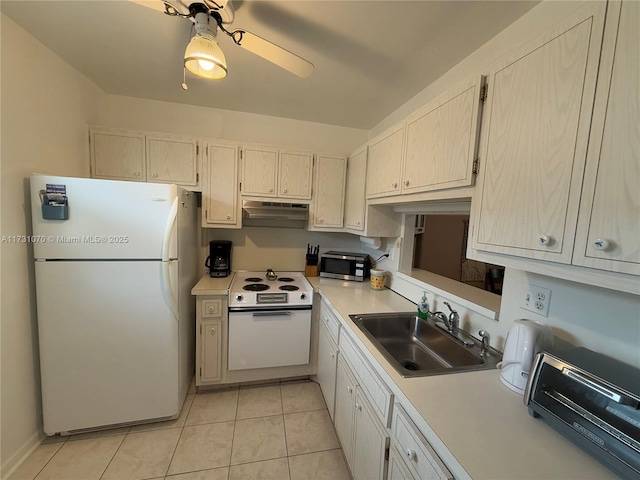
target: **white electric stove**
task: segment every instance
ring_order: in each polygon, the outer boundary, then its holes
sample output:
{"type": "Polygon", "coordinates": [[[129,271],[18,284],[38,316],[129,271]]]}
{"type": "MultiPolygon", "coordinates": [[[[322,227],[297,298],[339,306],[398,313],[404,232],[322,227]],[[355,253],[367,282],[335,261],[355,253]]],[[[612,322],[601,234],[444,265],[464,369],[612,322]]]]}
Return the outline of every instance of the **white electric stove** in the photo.
{"type": "Polygon", "coordinates": [[[311,323],[313,296],[313,288],[301,272],[275,272],[269,269],[265,272],[256,272],[246,271],[236,272],[229,291],[229,327],[228,370],[244,370],[309,364],[310,359],[311,323]]]}

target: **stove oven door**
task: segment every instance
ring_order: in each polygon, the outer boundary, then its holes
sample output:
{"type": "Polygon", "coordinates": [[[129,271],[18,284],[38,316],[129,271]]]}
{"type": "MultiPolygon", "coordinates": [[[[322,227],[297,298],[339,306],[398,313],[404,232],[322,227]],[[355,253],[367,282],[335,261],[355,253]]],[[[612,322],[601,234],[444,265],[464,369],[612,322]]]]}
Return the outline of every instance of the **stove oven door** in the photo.
{"type": "Polygon", "coordinates": [[[228,366],[229,370],[239,370],[309,364],[311,321],[311,309],[298,310],[293,308],[274,311],[229,311],[229,335],[228,366]]]}

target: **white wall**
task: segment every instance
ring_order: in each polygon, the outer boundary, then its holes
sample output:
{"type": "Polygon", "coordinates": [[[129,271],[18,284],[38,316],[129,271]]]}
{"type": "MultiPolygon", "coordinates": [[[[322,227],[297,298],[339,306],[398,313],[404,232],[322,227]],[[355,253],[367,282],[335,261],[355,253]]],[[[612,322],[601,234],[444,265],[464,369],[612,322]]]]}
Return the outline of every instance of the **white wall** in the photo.
{"type": "MultiPolygon", "coordinates": [[[[99,122],[104,96],[102,91],[3,14],[1,20],[1,165],[2,169],[1,186],[1,236],[27,235],[31,232],[28,178],[32,172],[53,173],[62,175],[85,176],[87,172],[87,149],[86,122],[99,122]]],[[[1,313],[1,455],[3,477],[41,438],[41,414],[33,258],[32,248],[26,243],[3,243],[1,247],[2,254],[1,277],[2,298],[1,313]]]]}
{"type": "Polygon", "coordinates": [[[367,140],[367,131],[361,130],[240,112],[230,111],[121,96],[108,96],[108,111],[105,126],[121,128],[146,130],[196,136],[200,137],[287,146],[319,152],[348,154],[367,140]]]}
{"type": "MultiPolygon", "coordinates": [[[[464,328],[476,334],[479,329],[487,329],[492,336],[491,344],[501,349],[507,332],[515,319],[522,318],[536,319],[550,325],[558,339],[566,341],[573,345],[586,347],[634,365],[640,365],[640,297],[515,270],[507,269],[504,283],[499,322],[494,321],[480,315],[470,314],[464,318],[464,328]],[[552,289],[549,318],[542,317],[519,307],[522,285],[528,283],[552,289]]],[[[545,1],[533,9],[473,53],[386,118],[370,131],[371,138],[400,121],[412,112],[457,83],[471,76],[488,72],[490,65],[518,47],[550,29],[579,6],[580,2],[570,1],[545,1]]],[[[392,286],[399,293],[417,302],[422,292],[405,282],[397,282],[392,286]]],[[[398,262],[386,261],[383,268],[397,270],[398,262]]]]}

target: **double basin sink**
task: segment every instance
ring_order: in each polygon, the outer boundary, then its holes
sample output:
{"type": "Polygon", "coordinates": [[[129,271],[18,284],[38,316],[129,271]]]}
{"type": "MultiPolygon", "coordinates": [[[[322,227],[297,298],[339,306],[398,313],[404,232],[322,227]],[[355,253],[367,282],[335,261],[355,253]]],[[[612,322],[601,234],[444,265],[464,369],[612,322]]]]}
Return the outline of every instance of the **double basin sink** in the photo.
{"type": "Polygon", "coordinates": [[[408,313],[390,313],[350,315],[351,319],[380,352],[403,377],[423,376],[491,369],[495,368],[501,357],[499,352],[491,348],[483,352],[481,342],[460,330],[456,336],[440,326],[431,319],[421,319],[414,313],[408,313]]]}

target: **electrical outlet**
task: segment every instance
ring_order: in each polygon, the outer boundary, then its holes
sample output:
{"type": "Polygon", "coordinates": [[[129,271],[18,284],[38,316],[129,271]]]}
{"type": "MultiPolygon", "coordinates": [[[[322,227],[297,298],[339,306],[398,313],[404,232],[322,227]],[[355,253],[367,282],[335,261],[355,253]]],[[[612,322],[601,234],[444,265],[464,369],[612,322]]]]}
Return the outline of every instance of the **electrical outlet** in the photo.
{"type": "Polygon", "coordinates": [[[524,285],[522,292],[522,296],[520,304],[520,307],[548,318],[551,293],[550,289],[545,288],[533,285],[524,285]]]}

